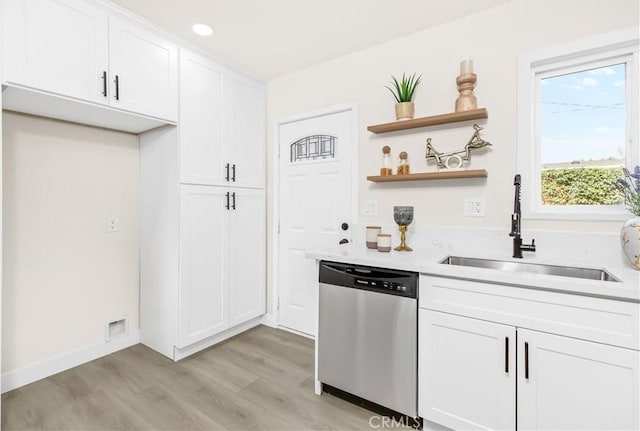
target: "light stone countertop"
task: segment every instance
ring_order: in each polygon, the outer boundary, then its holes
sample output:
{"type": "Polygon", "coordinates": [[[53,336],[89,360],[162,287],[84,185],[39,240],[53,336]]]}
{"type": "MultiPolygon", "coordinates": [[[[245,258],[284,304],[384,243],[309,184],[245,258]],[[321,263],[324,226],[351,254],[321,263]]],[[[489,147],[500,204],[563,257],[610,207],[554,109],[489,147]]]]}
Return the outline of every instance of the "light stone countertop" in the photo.
{"type": "MultiPolygon", "coordinates": [[[[523,259],[511,258],[511,239],[502,231],[488,229],[470,230],[446,229],[425,229],[408,237],[407,243],[414,248],[414,252],[396,252],[382,253],[365,247],[363,233],[355,235],[354,242],[324,250],[310,250],[305,254],[308,258],[411,271],[431,275],[489,282],[525,288],[530,288],[634,302],[640,302],[640,273],[629,264],[621,252],[617,235],[564,232],[533,232],[523,235],[524,242],[529,243],[532,236],[536,238],[537,251],[533,253],[523,252],[523,259]],[[621,282],[593,280],[531,273],[520,273],[490,269],[447,265],[438,263],[449,255],[528,263],[557,265],[586,268],[605,269],[621,282]]],[[[400,242],[394,234],[393,246],[400,242]]],[[[362,231],[365,227],[354,227],[362,231]]],[[[390,226],[387,232],[393,232],[390,226]]]]}

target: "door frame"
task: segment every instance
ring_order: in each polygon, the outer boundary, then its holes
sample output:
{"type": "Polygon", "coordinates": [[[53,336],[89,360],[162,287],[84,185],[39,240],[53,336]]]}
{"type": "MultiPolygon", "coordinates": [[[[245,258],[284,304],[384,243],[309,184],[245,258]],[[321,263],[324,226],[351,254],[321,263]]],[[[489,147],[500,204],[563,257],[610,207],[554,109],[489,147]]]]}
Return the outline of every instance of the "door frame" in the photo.
{"type": "MultiPolygon", "coordinates": [[[[353,144],[351,150],[351,169],[352,193],[351,226],[357,224],[359,203],[358,204],[359,187],[358,176],[359,120],[358,103],[354,101],[324,107],[287,116],[274,120],[272,158],[272,184],[271,233],[270,237],[272,244],[271,248],[272,262],[270,266],[272,276],[271,283],[271,312],[266,313],[263,320],[264,324],[274,327],[279,327],[279,287],[280,275],[279,271],[280,257],[279,225],[280,221],[280,135],[279,130],[280,126],[291,123],[344,112],[352,111],[351,131],[353,144]]],[[[310,337],[306,334],[298,333],[303,336],[310,337]]]]}

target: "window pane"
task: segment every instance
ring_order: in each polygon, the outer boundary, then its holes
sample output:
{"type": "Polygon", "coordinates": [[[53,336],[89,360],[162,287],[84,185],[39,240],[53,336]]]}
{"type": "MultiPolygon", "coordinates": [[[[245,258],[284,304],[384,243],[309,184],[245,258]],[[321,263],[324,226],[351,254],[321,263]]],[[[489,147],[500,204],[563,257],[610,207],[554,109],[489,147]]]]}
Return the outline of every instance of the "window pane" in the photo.
{"type": "Polygon", "coordinates": [[[313,160],[335,159],[335,155],[337,138],[335,136],[325,135],[312,135],[303,138],[291,144],[290,159],[292,163],[297,162],[313,160]]]}
{"type": "Polygon", "coordinates": [[[625,160],[625,93],[625,63],[553,76],[541,80],[540,141],[542,172],[541,184],[543,205],[609,205],[621,203],[620,194],[611,186],[621,175],[625,160]]]}

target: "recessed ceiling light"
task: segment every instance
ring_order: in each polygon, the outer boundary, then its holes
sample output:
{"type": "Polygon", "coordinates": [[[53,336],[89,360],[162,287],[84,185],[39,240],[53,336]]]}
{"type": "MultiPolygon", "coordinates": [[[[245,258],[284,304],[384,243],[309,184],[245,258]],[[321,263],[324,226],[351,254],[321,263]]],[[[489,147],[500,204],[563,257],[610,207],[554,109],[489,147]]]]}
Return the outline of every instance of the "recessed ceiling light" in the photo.
{"type": "Polygon", "coordinates": [[[209,26],[205,24],[197,23],[192,26],[192,28],[193,32],[199,35],[204,36],[209,36],[213,34],[213,29],[209,26]]]}

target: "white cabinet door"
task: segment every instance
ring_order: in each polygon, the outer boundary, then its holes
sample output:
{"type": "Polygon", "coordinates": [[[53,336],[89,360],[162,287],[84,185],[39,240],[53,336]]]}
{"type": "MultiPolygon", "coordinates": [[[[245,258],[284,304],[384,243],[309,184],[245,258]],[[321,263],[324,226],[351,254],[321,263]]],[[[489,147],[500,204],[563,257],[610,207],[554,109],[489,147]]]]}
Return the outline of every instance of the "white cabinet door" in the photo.
{"type": "Polygon", "coordinates": [[[229,241],[228,254],[229,258],[228,273],[229,305],[229,320],[230,326],[240,324],[265,313],[265,197],[263,190],[247,189],[231,189],[231,208],[228,214],[229,218],[229,241]]]}
{"type": "Polygon", "coordinates": [[[640,425],[639,418],[640,401],[638,391],[640,360],[640,352],[632,350],[533,331],[518,329],[518,430],[638,430],[640,425]]]}
{"type": "Polygon", "coordinates": [[[211,61],[181,49],[180,68],[180,178],[182,183],[213,185],[224,185],[228,182],[225,177],[227,173],[225,168],[226,156],[223,145],[223,69],[211,61]]]}
{"type": "Polygon", "coordinates": [[[419,415],[423,418],[454,429],[511,430],[515,429],[516,400],[515,396],[516,370],[516,333],[514,327],[432,311],[419,309],[419,360],[418,364],[419,384],[419,415]]]}
{"type": "Polygon", "coordinates": [[[108,104],[108,99],[103,92],[103,85],[107,84],[108,60],[108,15],[103,11],[82,0],[6,0],[3,4],[4,78],[6,82],[97,103],[108,104]]]}
{"type": "Polygon", "coordinates": [[[263,188],[265,181],[264,155],[265,149],[265,98],[263,85],[233,72],[228,72],[227,77],[225,100],[225,109],[227,129],[225,135],[225,139],[228,150],[228,160],[231,165],[231,183],[236,186],[263,188]]]}
{"type": "Polygon", "coordinates": [[[110,97],[110,105],[125,110],[177,122],[178,98],[178,64],[177,47],[156,35],[137,26],[111,16],[109,22],[110,97]]]}
{"type": "Polygon", "coordinates": [[[180,202],[180,279],[179,312],[180,316],[179,347],[183,347],[218,333],[228,327],[227,306],[224,271],[226,260],[225,246],[226,240],[226,221],[227,215],[225,189],[216,187],[181,185],[180,202]]]}

